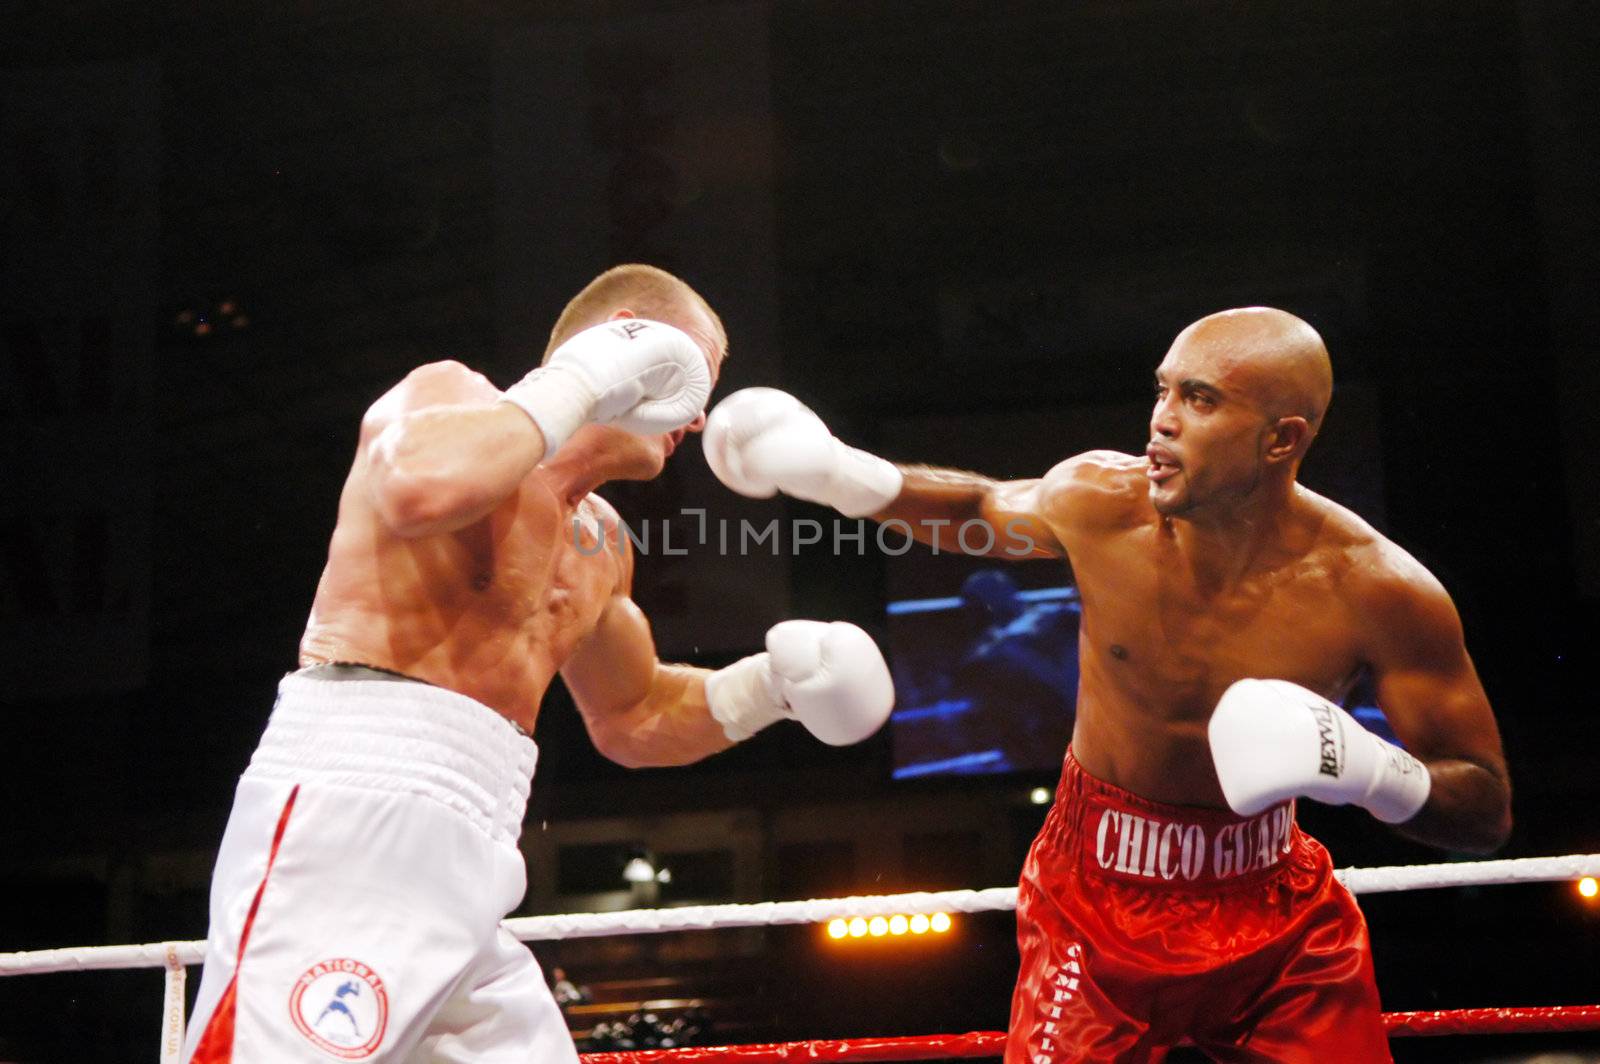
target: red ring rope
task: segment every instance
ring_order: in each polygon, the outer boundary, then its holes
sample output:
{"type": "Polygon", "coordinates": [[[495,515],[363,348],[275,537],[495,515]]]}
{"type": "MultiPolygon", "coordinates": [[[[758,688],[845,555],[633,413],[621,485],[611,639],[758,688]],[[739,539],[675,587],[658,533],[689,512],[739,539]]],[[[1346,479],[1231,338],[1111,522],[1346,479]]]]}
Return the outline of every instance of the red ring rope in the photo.
{"type": "Polygon", "coordinates": [[[770,1062],[817,1061],[908,1061],[947,1058],[996,1057],[1002,1056],[1005,1034],[996,1032],[972,1032],[967,1034],[810,1041],[732,1046],[592,1053],[582,1055],[581,1060],[590,1064],[676,1064],[683,1062],[739,1061],[743,1064],[764,1064],[770,1062]]]}
{"type": "MultiPolygon", "coordinates": [[[[904,1061],[1002,1056],[1005,1038],[1002,1032],[973,1032],[962,1035],[949,1035],[814,1041],[583,1054],[585,1064],[695,1064],[699,1062],[737,1061],[741,1064],[805,1061],[904,1061]]],[[[1600,1029],[1600,1005],[1512,1008],[1482,1008],[1384,1014],[1384,1021],[1391,1037],[1570,1032],[1600,1029]]]]}
{"type": "Polygon", "coordinates": [[[1391,1037],[1472,1034],[1510,1034],[1584,1031],[1600,1029],[1600,1005],[1512,1008],[1480,1008],[1394,1013],[1386,1013],[1383,1019],[1391,1037]]]}

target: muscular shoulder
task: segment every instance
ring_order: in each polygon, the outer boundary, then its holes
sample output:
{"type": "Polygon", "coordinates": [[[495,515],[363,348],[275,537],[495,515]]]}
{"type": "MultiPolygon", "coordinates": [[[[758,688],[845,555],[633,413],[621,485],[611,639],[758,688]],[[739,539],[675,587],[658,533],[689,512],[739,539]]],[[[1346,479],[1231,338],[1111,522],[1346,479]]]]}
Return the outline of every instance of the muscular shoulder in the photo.
{"type": "Polygon", "coordinates": [[[591,492],[579,501],[574,514],[575,523],[574,542],[583,544],[584,553],[598,552],[604,558],[612,559],[616,568],[617,590],[625,594],[631,591],[634,558],[631,541],[624,530],[622,518],[614,506],[601,496],[591,492]]]}
{"type": "Polygon", "coordinates": [[[1417,559],[1352,512],[1327,500],[1318,500],[1325,511],[1324,540],[1327,549],[1338,559],[1339,580],[1347,599],[1371,636],[1384,640],[1440,637],[1459,638],[1460,624],[1453,602],[1440,580],[1417,559]]]}
{"type": "Polygon", "coordinates": [[[621,518],[616,508],[600,495],[592,492],[583,497],[578,503],[578,513],[585,521],[602,522],[613,529],[620,524],[621,518]]]}
{"type": "Polygon", "coordinates": [[[1148,488],[1145,474],[1146,460],[1141,457],[1108,450],[1095,450],[1064,459],[1045,474],[1040,485],[1041,507],[1051,519],[1067,525],[1115,525],[1138,519],[1148,508],[1148,488]]]}
{"type": "Polygon", "coordinates": [[[431,406],[496,401],[501,393],[484,375],[455,360],[443,360],[422,365],[412,370],[369,408],[363,420],[364,428],[379,427],[406,413],[431,406]]]}

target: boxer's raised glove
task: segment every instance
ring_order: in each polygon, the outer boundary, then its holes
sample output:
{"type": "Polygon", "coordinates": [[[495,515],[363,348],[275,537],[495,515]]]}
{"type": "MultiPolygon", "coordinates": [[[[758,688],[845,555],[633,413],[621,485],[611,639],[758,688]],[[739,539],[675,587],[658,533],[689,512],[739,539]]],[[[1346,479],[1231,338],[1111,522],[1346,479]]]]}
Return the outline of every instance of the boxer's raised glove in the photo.
{"type": "Polygon", "coordinates": [[[879,512],[900,494],[904,477],[891,462],[845,444],[835,438],[817,415],[792,396],[775,388],[741,389],[717,405],[708,418],[702,446],[711,469],[722,483],[742,495],[765,499],[778,492],[831,507],[848,517],[862,517],[879,512]]]}
{"type": "Polygon", "coordinates": [[[1401,823],[1417,815],[1429,796],[1431,780],[1427,767],[1409,753],[1366,730],[1340,707],[1300,685],[1276,679],[1244,679],[1233,684],[1222,696],[1208,724],[1209,743],[1221,788],[1230,807],[1239,815],[1252,815],[1275,803],[1294,796],[1306,796],[1329,804],[1360,804],[1383,822],[1401,823]]]}
{"type": "Polygon", "coordinates": [[[738,743],[780,719],[796,719],[822,741],[831,745],[848,745],[863,740],[881,728],[893,705],[893,683],[879,648],[866,632],[850,623],[791,620],[774,625],[766,634],[766,651],[745,658],[713,674],[705,680],[709,710],[728,738],[738,743]]]}
{"type": "Polygon", "coordinates": [[[576,333],[557,348],[544,363],[506,391],[503,398],[523,409],[539,428],[545,440],[545,455],[551,455],[579,428],[588,422],[610,424],[641,435],[665,434],[688,425],[702,413],[713,383],[705,354],[687,334],[668,324],[636,318],[617,318],[576,333]]]}

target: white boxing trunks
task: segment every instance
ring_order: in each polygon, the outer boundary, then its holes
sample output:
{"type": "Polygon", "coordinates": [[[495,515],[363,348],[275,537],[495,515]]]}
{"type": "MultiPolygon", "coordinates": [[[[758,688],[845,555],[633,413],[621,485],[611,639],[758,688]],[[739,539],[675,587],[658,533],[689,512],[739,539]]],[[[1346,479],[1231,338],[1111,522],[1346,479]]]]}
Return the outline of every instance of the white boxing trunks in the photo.
{"type": "Polygon", "coordinates": [[[282,1064],[301,1061],[464,1062],[576,1062],[574,1044],[532,954],[499,925],[525,892],[525,863],[516,845],[538,749],[505,718],[463,695],[407,680],[316,678],[324,668],[285,676],[264,736],[238,786],[212,880],[206,960],[183,1058],[195,1064],[282,1064]]]}

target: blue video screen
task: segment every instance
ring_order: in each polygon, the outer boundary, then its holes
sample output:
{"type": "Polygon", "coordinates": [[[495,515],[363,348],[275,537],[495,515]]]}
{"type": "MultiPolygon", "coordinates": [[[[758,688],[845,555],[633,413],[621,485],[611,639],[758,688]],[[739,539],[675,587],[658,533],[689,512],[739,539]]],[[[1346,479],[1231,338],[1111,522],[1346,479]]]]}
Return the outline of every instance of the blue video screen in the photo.
{"type": "Polygon", "coordinates": [[[898,704],[890,720],[895,779],[932,775],[1000,773],[1054,768],[1060,763],[1072,731],[1078,679],[1077,642],[1081,607],[1075,587],[1021,588],[1004,568],[980,568],[966,578],[955,596],[897,600],[888,604],[888,630],[898,704]]]}

